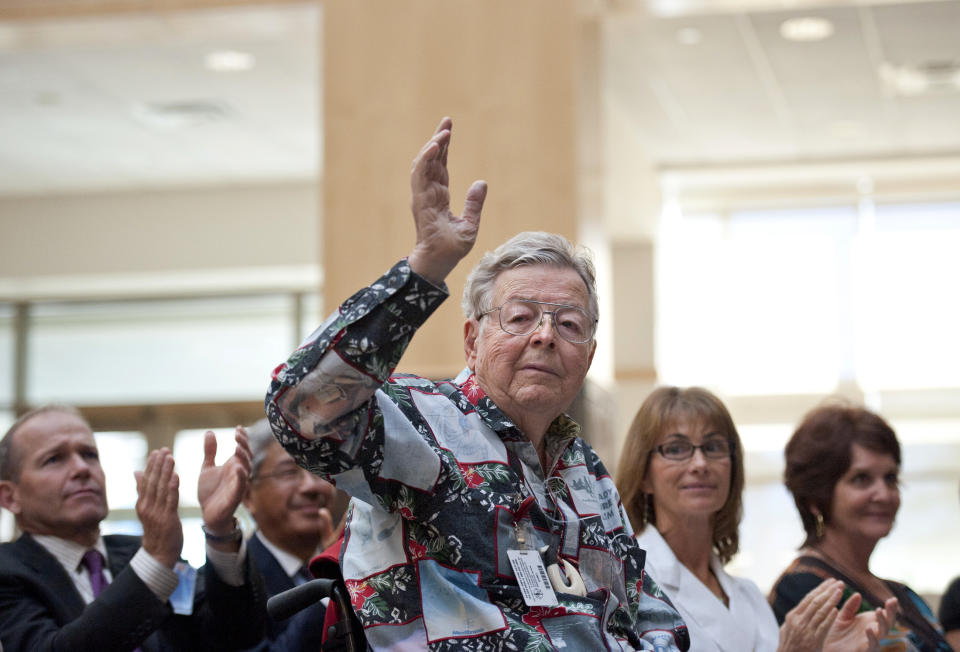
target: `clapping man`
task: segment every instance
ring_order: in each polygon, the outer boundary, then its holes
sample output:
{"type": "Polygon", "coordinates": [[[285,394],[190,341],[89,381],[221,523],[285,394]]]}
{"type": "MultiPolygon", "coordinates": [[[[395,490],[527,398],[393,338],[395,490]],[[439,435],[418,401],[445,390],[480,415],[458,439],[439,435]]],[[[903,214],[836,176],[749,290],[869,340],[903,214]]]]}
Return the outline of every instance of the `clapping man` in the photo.
{"type": "Polygon", "coordinates": [[[234,513],[245,491],[251,458],[245,434],[238,431],[236,451],[221,467],[214,464],[217,445],[213,433],[207,432],[198,491],[207,542],[207,564],[197,574],[179,560],[183,542],[182,526],[178,515],[179,481],[169,449],[151,451],[144,471],[136,473],[138,498],[135,510],[143,528],[143,537],[117,535],[101,536],[99,526],[108,514],[104,473],[91,427],[76,409],[52,405],[29,412],[16,421],[0,441],[0,505],[12,512],[23,535],[14,542],[0,545],[0,641],[9,650],[125,651],[238,649],[262,638],[266,599],[260,577],[248,561],[234,513]]]}

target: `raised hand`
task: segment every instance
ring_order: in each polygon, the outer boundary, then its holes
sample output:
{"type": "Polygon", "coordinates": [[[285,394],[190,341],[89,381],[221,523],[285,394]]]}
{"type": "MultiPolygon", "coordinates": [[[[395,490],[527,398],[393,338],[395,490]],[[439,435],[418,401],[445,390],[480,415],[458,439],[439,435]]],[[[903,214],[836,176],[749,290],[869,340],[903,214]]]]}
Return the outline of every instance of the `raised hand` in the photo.
{"type": "Polygon", "coordinates": [[[179,479],[174,470],[174,461],[171,451],[165,447],[150,453],[144,470],[135,472],[137,495],[136,512],[143,528],[141,544],[144,550],[165,566],[173,568],[179,558],[183,545],[182,525],[177,512],[179,499],[179,479]]]}
{"type": "Polygon", "coordinates": [[[238,425],[235,435],[236,446],[234,454],[221,466],[215,466],[217,442],[213,432],[207,430],[204,440],[204,456],[198,481],[198,500],[200,504],[204,524],[211,533],[221,535],[227,534],[234,529],[234,514],[243,497],[247,485],[252,463],[252,457],[246,431],[238,425]]]}
{"type": "Polygon", "coordinates": [[[823,647],[823,652],[873,652],[879,649],[879,642],[887,633],[896,616],[899,606],[896,598],[889,598],[882,607],[870,612],[858,613],[862,600],[860,593],[853,593],[839,611],[836,621],[825,639],[823,647]]]}
{"type": "Polygon", "coordinates": [[[481,213],[487,190],[486,181],[475,181],[467,192],[462,216],[454,215],[450,209],[449,176],[447,168],[447,155],[451,138],[452,120],[446,116],[441,121],[431,139],[425,143],[413,162],[411,173],[411,208],[415,223],[417,240],[413,251],[407,259],[412,270],[436,285],[441,285],[448,274],[472,248],[476,240],[481,213]]]}
{"type": "Polygon", "coordinates": [[[842,595],[843,583],[835,579],[827,579],[810,592],[792,609],[788,612],[780,629],[778,652],[817,652],[821,650],[838,616],[837,604],[842,595]]]}

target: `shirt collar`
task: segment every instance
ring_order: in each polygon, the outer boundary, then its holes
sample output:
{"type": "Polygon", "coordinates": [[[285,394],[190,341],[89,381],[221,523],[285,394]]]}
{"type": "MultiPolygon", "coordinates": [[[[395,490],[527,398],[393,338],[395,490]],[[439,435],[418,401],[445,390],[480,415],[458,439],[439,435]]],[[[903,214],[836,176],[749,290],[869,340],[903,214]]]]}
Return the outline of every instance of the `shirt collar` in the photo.
{"type": "MultiPolygon", "coordinates": [[[[503,435],[510,430],[515,431],[516,439],[526,439],[510,419],[482,390],[476,380],[475,372],[468,368],[464,368],[453,381],[463,394],[477,410],[481,417],[489,427],[503,435]]],[[[545,435],[548,454],[552,457],[566,446],[570,440],[579,436],[581,431],[581,426],[565,414],[561,414],[550,424],[545,435]]]]}
{"type": "MultiPolygon", "coordinates": [[[[51,535],[43,535],[31,534],[32,538],[51,554],[68,572],[75,573],[80,571],[80,564],[84,553],[92,547],[51,535]]],[[[104,559],[108,559],[106,547],[102,536],[99,536],[92,548],[100,552],[104,559]]]]}
{"type": "Polygon", "coordinates": [[[304,561],[292,554],[282,549],[266,538],[266,536],[257,528],[255,535],[271,553],[277,561],[288,577],[294,577],[305,565],[304,561]]]}

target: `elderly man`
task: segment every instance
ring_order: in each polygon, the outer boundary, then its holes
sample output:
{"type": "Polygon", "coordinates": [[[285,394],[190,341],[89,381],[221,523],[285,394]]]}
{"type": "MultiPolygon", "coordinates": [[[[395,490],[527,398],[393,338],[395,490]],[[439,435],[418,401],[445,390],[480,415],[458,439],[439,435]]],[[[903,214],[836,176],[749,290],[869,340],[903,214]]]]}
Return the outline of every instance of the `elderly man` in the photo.
{"type": "Polygon", "coordinates": [[[243,495],[250,466],[250,455],[245,436],[238,432],[236,452],[223,466],[215,466],[216,438],[207,432],[198,492],[207,542],[207,564],[198,574],[178,560],[183,544],[182,526],[178,514],[179,481],[169,449],[151,451],[144,471],[137,473],[137,515],[143,527],[143,536],[100,536],[99,525],[108,513],[104,473],[91,427],[75,409],[52,405],[32,411],[19,418],[0,441],[0,504],[12,512],[23,535],[13,543],[0,544],[0,639],[8,650],[123,651],[236,649],[259,640],[263,634],[265,596],[259,575],[248,564],[234,513],[243,495]]]}
{"type": "MultiPolygon", "coordinates": [[[[252,469],[250,481],[243,503],[258,526],[247,542],[248,552],[262,575],[269,597],[283,592],[310,579],[307,565],[313,557],[335,541],[339,533],[334,526],[335,516],[330,512],[338,492],[330,483],[301,469],[274,438],[267,421],[263,419],[247,429],[252,453],[252,469]]],[[[323,605],[318,603],[289,619],[278,622],[268,618],[266,639],[255,649],[259,650],[312,652],[321,648],[325,611],[323,605]]]]}
{"type": "Polygon", "coordinates": [[[558,235],[525,232],[483,257],[468,279],[463,301],[466,314],[464,341],[467,368],[453,381],[435,382],[417,376],[390,376],[414,333],[448,294],[443,280],[474,245],[486,189],[484,181],[470,186],[462,217],[450,213],[446,161],[452,123],[445,118],[414,160],[411,183],[416,242],[411,254],[369,287],[355,294],[276,373],[267,398],[268,415],[278,439],[303,467],[332,479],[355,498],[341,560],[343,573],[369,643],[376,649],[581,650],[633,649],[686,650],[689,644],[686,628],[672,604],[643,572],[644,554],[637,546],[609,475],[591,448],[578,436],[579,426],[563,414],[580,390],[593,357],[598,310],[593,265],[587,256],[558,235]]]}

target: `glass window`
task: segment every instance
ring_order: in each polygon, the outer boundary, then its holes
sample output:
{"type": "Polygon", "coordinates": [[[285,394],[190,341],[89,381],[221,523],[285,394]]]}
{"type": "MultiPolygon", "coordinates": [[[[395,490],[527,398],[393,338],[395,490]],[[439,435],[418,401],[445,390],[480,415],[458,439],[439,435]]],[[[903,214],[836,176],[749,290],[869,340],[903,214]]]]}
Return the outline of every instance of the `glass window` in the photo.
{"type": "Polygon", "coordinates": [[[96,432],[95,438],[99,452],[101,464],[105,472],[107,484],[107,500],[111,510],[135,508],[137,499],[136,483],[134,473],[145,468],[147,445],[145,437],[140,432],[96,432]]]}
{"type": "Polygon", "coordinates": [[[248,400],[264,396],[272,369],[294,349],[290,295],[101,303],[35,304],[32,314],[29,349],[28,397],[33,404],[56,401],[80,404],[106,404],[248,400]]]}
{"type": "Polygon", "coordinates": [[[658,372],[666,384],[714,386],[727,395],[822,393],[834,390],[849,359],[849,250],[856,226],[856,213],[853,207],[737,212],[726,218],[714,215],[664,217],[658,256],[657,335],[658,372]]]}
{"type": "Polygon", "coordinates": [[[15,344],[14,331],[14,317],[15,313],[14,306],[8,303],[0,303],[0,410],[12,407],[14,388],[14,348],[15,344]]]}
{"type": "Polygon", "coordinates": [[[960,387],[960,347],[955,343],[960,327],[960,304],[957,287],[960,271],[960,204],[933,205],[881,205],[876,208],[876,229],[858,242],[855,305],[858,370],[857,379],[865,391],[960,387]]]}
{"type": "MultiPolygon", "coordinates": [[[[176,470],[180,479],[180,506],[198,506],[197,493],[197,484],[204,454],[203,442],[206,429],[179,431],[175,437],[173,452],[176,463],[176,470]]],[[[236,444],[234,439],[235,433],[234,428],[213,429],[217,439],[217,446],[216,463],[221,464],[233,454],[236,444]]]]}
{"type": "Polygon", "coordinates": [[[195,568],[200,568],[206,563],[206,554],[205,539],[201,527],[203,518],[197,517],[182,518],[184,541],[183,550],[181,556],[188,561],[189,564],[195,568]]]}

